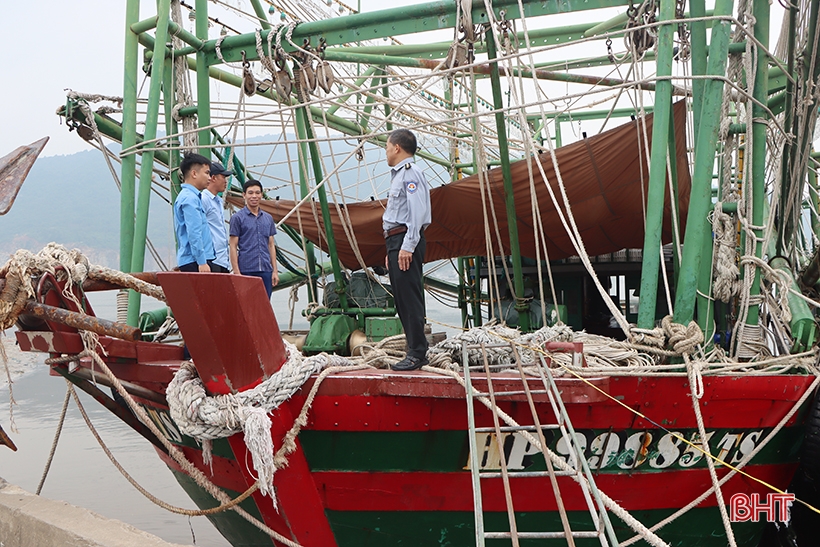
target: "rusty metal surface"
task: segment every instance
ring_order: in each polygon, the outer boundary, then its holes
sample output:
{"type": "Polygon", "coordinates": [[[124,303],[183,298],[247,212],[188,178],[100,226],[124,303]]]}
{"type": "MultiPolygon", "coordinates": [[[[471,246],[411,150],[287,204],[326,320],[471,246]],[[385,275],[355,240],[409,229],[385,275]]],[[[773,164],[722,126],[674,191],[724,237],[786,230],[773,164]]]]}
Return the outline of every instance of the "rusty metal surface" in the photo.
{"type": "Polygon", "coordinates": [[[229,393],[251,387],[280,368],[287,357],[279,328],[261,279],[233,274],[161,272],[158,277],[198,372],[207,390],[212,393],[229,393]]]}
{"type": "Polygon", "coordinates": [[[13,204],[18,192],[35,161],[50,137],[45,137],[27,146],[22,146],[0,159],[0,215],[6,214],[13,204]]]}
{"type": "Polygon", "coordinates": [[[142,335],[140,330],[125,324],[111,321],[75,312],[29,300],[24,309],[24,313],[52,322],[57,323],[81,330],[85,330],[129,341],[138,341],[142,335]]]}

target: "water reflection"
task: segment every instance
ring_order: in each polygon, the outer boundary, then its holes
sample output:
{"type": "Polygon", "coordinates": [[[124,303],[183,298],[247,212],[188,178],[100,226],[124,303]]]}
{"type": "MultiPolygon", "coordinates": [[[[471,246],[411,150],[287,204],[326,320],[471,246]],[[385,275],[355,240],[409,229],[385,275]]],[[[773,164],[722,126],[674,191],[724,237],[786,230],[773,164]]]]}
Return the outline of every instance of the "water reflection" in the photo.
{"type": "MultiPolygon", "coordinates": [[[[169,513],[156,506],[136,491],[109,461],[86,426],[75,404],[71,401],[53,463],[42,492],[43,496],[87,508],[104,516],[121,520],[170,542],[182,544],[193,544],[192,527],[197,546],[226,547],[230,546],[204,517],[189,518],[169,513]]],[[[14,381],[12,388],[17,404],[13,410],[17,433],[11,430],[9,411],[9,392],[4,372],[0,377],[0,422],[19,448],[16,453],[0,445],[0,477],[31,492],[36,490],[51,447],[66,389],[66,382],[61,377],[51,377],[41,355],[20,352],[8,334],[1,340],[7,350],[14,381]]],[[[173,505],[194,509],[193,504],[147,442],[120,422],[91,398],[80,392],[80,396],[87,413],[103,439],[123,467],[153,495],[173,505]]]]}

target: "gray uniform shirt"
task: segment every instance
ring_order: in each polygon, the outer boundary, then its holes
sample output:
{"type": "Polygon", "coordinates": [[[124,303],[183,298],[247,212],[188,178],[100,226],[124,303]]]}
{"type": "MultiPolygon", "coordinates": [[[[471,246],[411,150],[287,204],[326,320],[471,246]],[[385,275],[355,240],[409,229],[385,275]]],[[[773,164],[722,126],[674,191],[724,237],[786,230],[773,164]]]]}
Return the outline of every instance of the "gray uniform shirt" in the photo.
{"type": "Polygon", "coordinates": [[[401,250],[413,253],[419,241],[421,233],[431,222],[430,188],[423,173],[416,165],[412,157],[403,160],[391,169],[391,185],[386,209],[383,215],[383,229],[388,230],[401,225],[407,226],[408,230],[405,235],[401,250]]]}

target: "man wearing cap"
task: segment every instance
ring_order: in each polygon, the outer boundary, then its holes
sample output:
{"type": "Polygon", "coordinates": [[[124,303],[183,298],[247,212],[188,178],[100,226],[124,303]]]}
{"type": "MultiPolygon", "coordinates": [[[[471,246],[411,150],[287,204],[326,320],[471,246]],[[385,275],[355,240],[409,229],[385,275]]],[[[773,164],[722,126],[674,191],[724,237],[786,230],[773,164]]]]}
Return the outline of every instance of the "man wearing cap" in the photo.
{"type": "Polygon", "coordinates": [[[430,190],[424,174],[415,164],[414,158],[417,148],[416,137],[410,130],[398,129],[389,134],[386,149],[386,159],[391,171],[391,184],[387,205],[383,215],[383,234],[385,238],[387,254],[386,262],[397,311],[406,335],[407,355],[405,359],[392,366],[393,370],[404,371],[417,370],[428,363],[427,354],[428,344],[425,333],[425,307],[422,276],[422,266],[426,247],[424,231],[431,222],[430,190]]]}
{"type": "Polygon", "coordinates": [[[233,171],[225,169],[221,163],[212,162],[210,168],[210,180],[208,186],[201,194],[202,205],[207,221],[213,243],[215,258],[212,265],[212,271],[216,273],[230,273],[229,247],[227,233],[225,225],[223,201],[219,194],[225,192],[227,185],[227,177],[233,175],[233,171]]]}

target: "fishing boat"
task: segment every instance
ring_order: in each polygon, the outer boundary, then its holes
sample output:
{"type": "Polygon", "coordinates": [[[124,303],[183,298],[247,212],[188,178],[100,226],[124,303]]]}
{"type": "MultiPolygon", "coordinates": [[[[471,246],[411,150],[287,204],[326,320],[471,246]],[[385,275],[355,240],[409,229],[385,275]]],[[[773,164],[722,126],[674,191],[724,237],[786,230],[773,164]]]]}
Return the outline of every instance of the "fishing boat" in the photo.
{"type": "Polygon", "coordinates": [[[20,250],[1,271],[0,319],[16,326],[21,349],[47,353],[50,369],[93,397],[148,441],[199,509],[170,508],[188,515],[205,515],[234,546],[624,545],[747,546],[790,533],[802,547],[815,540],[799,513],[816,511],[820,424],[816,310],[820,269],[817,179],[811,146],[817,109],[817,1],[789,4],[777,48],[770,48],[768,1],[666,3],[598,0],[582,3],[441,1],[363,13],[336,0],[267,3],[251,0],[252,13],[229,2],[158,0],[156,16],[140,19],[139,0],[128,0],[122,98],[72,92],[59,112],[70,129],[100,148],[110,166],[121,162],[120,271],[90,265],[80,253],[52,244],[37,254],[20,250]],[[303,286],[308,298],[309,331],[293,334],[281,321],[287,310],[271,309],[260,280],[238,275],[145,271],[151,192],[173,201],[179,189],[179,159],[189,149],[217,158],[237,174],[225,198],[232,211],[244,204],[237,187],[250,177],[262,180],[268,197],[261,206],[277,220],[281,289],[303,286]],[[387,187],[382,148],[391,129],[408,127],[420,136],[419,161],[433,186],[424,283],[431,297],[449,299],[462,315],[457,335],[441,336],[431,315],[430,365],[412,373],[389,370],[403,355],[405,341],[381,267],[385,254],[381,225],[387,187]],[[87,292],[118,290],[118,320],[95,317],[87,292]],[[168,308],[140,314],[141,294],[164,301],[168,308]],[[148,83],[144,98],[137,92],[140,50],[148,83]]]}

